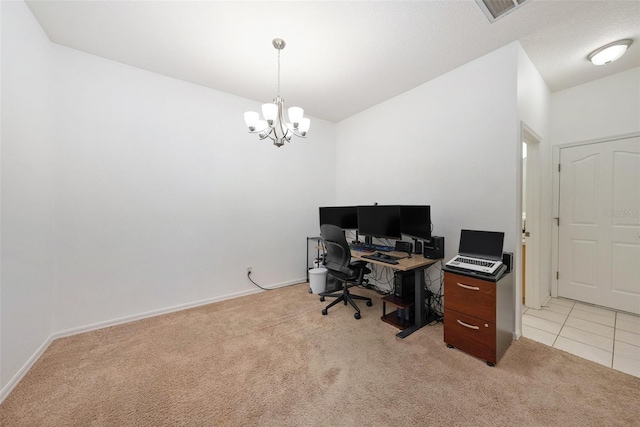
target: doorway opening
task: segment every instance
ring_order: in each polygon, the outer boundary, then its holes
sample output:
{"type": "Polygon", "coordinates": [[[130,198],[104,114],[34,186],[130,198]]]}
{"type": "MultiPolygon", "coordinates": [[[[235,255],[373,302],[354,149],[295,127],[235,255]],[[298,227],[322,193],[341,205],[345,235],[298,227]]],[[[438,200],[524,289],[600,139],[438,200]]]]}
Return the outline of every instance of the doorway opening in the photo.
{"type": "Polygon", "coordinates": [[[527,237],[526,216],[527,205],[526,204],[526,186],[527,182],[526,178],[527,174],[527,143],[523,141],[522,144],[522,216],[522,233],[521,237],[522,253],[522,304],[525,304],[526,291],[525,287],[526,281],[526,241],[525,237],[527,237]]]}
{"type": "Polygon", "coordinates": [[[521,238],[521,244],[519,245],[520,259],[517,264],[520,268],[516,272],[522,297],[519,302],[527,307],[539,309],[541,306],[541,302],[536,291],[536,285],[539,281],[539,270],[541,231],[539,226],[541,215],[540,206],[541,200],[540,144],[541,138],[524,123],[521,123],[521,149],[522,153],[521,164],[521,189],[520,208],[519,234],[521,238]]]}

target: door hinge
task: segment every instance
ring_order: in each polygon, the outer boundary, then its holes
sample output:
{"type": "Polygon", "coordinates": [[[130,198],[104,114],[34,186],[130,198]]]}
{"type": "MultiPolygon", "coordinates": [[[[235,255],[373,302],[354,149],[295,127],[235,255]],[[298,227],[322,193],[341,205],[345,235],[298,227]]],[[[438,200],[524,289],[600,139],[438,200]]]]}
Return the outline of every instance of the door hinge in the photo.
{"type": "Polygon", "coordinates": [[[557,271],[556,274],[556,279],[559,280],[559,271],[557,271]]]}
{"type": "Polygon", "coordinates": [[[562,171],[561,170],[561,164],[558,164],[558,172],[562,171]]]}

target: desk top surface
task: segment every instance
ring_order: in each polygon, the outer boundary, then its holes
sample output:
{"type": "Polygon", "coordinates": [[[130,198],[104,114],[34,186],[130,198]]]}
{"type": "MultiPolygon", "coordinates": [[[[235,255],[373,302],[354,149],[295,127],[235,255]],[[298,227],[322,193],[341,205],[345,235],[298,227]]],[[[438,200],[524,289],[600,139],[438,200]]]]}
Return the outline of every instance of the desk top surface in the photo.
{"type": "Polygon", "coordinates": [[[398,264],[390,264],[375,260],[363,258],[364,255],[371,255],[376,252],[364,252],[351,250],[351,255],[353,259],[365,261],[374,264],[402,271],[408,271],[429,266],[438,262],[440,259],[429,259],[420,254],[411,254],[411,258],[407,258],[407,252],[386,252],[386,254],[401,258],[397,260],[398,264]]]}

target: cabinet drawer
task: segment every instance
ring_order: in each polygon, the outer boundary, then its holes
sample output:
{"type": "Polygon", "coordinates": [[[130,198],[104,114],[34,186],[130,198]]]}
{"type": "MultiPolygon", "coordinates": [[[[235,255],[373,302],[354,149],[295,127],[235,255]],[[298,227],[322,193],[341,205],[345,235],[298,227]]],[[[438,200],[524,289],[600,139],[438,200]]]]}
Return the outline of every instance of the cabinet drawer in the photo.
{"type": "Polygon", "coordinates": [[[497,363],[496,350],[496,329],[495,324],[445,308],[444,313],[444,341],[448,344],[491,363],[497,363]]]}
{"type": "Polygon", "coordinates": [[[494,282],[486,281],[446,272],[444,282],[444,307],[493,323],[496,323],[496,285],[494,282]]]}

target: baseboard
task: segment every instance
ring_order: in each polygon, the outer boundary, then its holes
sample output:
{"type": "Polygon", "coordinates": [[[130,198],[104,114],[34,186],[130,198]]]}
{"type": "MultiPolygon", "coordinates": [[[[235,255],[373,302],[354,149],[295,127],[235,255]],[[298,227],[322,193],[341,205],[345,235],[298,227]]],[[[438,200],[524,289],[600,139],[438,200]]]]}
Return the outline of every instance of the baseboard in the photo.
{"type": "Polygon", "coordinates": [[[548,302],[550,301],[551,297],[548,293],[543,299],[543,301],[541,303],[541,307],[547,305],[548,302]]]}
{"type": "Polygon", "coordinates": [[[22,367],[0,391],[0,405],[20,381],[33,366],[38,360],[46,350],[53,340],[52,335],[50,335],[45,341],[27,361],[22,367]]]}
{"type": "MultiPolygon", "coordinates": [[[[52,333],[24,365],[14,376],[0,392],[0,404],[5,399],[46,350],[53,341],[60,338],[118,325],[157,316],[201,306],[230,299],[249,295],[264,291],[258,288],[247,290],[207,299],[178,305],[162,309],[154,310],[143,313],[128,316],[59,331],[52,333]]],[[[296,284],[305,283],[307,278],[301,278],[265,287],[265,289],[275,289],[296,284]]]]}
{"type": "MultiPolygon", "coordinates": [[[[56,339],[105,328],[148,318],[171,313],[226,300],[253,294],[264,291],[258,288],[256,288],[211,298],[169,307],[150,311],[86,325],[59,331],[53,333],[51,338],[56,339]]],[[[265,287],[265,289],[274,289],[304,282],[307,280],[303,278],[280,283],[265,287]]]]}

